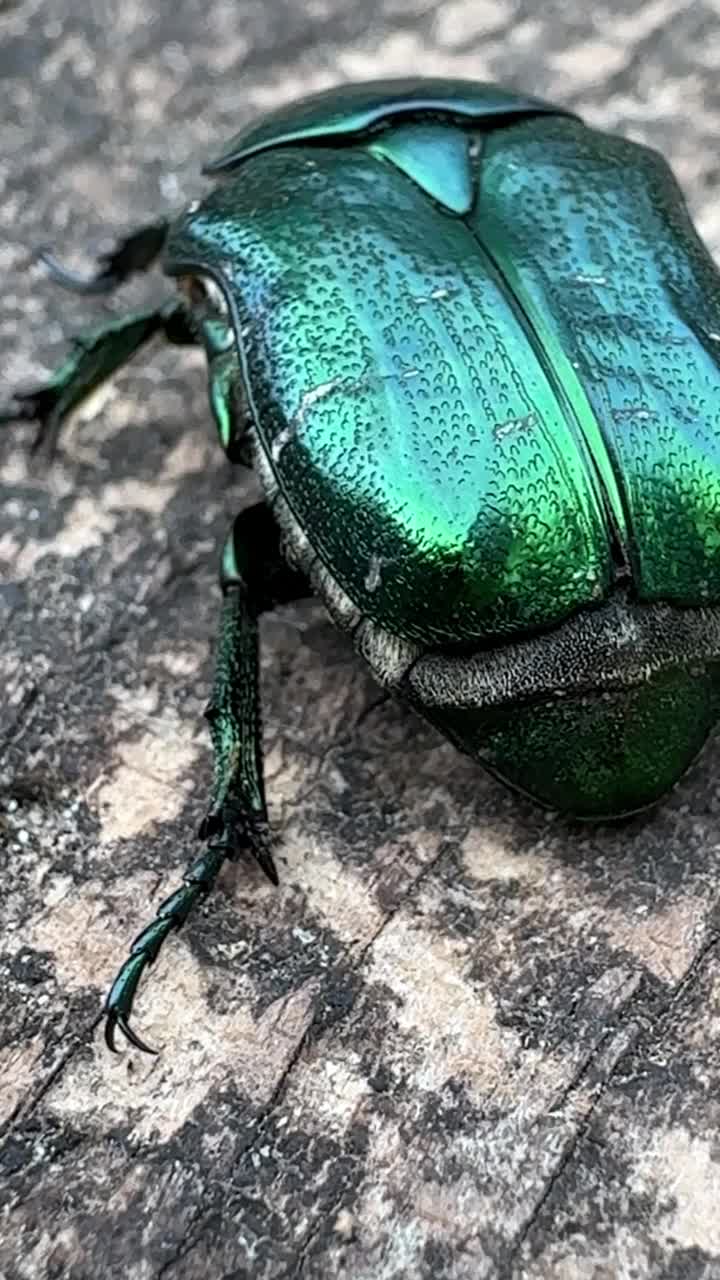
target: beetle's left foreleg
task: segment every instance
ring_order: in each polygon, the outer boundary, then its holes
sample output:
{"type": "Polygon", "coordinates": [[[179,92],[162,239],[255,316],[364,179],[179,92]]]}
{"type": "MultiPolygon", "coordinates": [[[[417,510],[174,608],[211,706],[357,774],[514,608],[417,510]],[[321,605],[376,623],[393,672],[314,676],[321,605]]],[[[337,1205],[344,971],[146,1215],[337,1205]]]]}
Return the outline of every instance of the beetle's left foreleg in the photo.
{"type": "Polygon", "coordinates": [[[210,806],[198,834],[209,843],[205,852],[186,872],[183,885],[160,906],[156,919],[134,940],[130,955],[115,980],[106,1002],[106,1041],[113,1050],[116,1025],[136,1047],[151,1052],[129,1025],[134,995],[144,968],[154,962],[169,932],[182,926],[196,902],[207,894],[225,861],[248,849],[273,884],[279,883],[271,850],[264,789],[261,721],[258,678],[258,617],[264,610],[311,594],[306,577],[288,567],[280,552],[278,528],[269,509],[262,503],[238,515],[224,548],[221,565],[222,613],[212,694],[207,711],[214,751],[214,776],[210,806]]]}
{"type": "Polygon", "coordinates": [[[107,382],[148,342],[159,333],[175,345],[194,344],[198,340],[185,303],[173,298],[155,309],[130,313],[75,339],[68,357],[43,385],[27,392],[16,394],[14,402],[8,409],[0,409],[0,424],[23,421],[35,421],[40,425],[32,448],[33,453],[43,445],[52,453],[65,420],[107,382]]]}

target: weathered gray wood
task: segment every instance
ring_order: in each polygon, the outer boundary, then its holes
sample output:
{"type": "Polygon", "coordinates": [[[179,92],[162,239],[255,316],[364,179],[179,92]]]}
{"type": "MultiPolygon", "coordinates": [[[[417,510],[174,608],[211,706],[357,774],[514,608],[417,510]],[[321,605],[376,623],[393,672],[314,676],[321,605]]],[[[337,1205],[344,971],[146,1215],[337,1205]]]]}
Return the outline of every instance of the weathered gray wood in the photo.
{"type": "MultiPolygon", "coordinates": [[[[1,705],[4,783],[0,1041],[3,1197],[0,1272],[9,1279],[194,1280],[199,1277],[506,1278],[712,1277],[720,1275],[720,962],[717,949],[720,806],[717,741],[661,811],[624,829],[571,827],[512,798],[399,708],[373,707],[376,689],[315,605],[288,609],[263,623],[269,789],[283,886],[276,892],[243,867],[228,872],[206,910],[167,948],[138,1001],[138,1027],[166,1050],[157,1060],[107,1057],[98,1032],[99,1001],[131,937],[192,857],[210,771],[203,709],[216,613],[215,549],[232,514],[255,490],[224,465],[209,428],[201,363],[191,355],[155,350],[124,375],[103,414],[69,432],[53,470],[28,464],[24,430],[2,442],[1,705]]],[[[662,147],[671,158],[710,245],[720,250],[718,12],[711,0],[614,0],[590,9],[557,0],[365,0],[139,3],[34,0],[0,9],[0,69],[3,79],[2,390],[53,365],[67,336],[101,311],[50,288],[30,262],[33,247],[49,241],[77,265],[132,222],[200,191],[197,167],[205,152],[257,110],[342,78],[423,72],[505,79],[662,147]]],[[[133,284],[118,306],[141,296],[133,284]]]]}

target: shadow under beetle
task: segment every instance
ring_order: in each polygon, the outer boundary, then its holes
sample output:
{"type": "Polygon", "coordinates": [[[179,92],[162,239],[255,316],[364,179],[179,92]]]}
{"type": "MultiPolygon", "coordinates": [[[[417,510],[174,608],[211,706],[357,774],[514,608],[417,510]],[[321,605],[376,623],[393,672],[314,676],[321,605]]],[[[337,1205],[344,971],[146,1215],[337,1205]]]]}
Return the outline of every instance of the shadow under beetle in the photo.
{"type": "Polygon", "coordinates": [[[199,832],[207,847],[137,939],[106,1000],[106,1040],[113,1049],[116,1026],[140,1049],[148,1048],[129,1025],[134,995],[142,972],[212,884],[225,860],[248,848],[272,882],[277,883],[266,816],[258,691],[257,620],[262,611],[315,591],[382,683],[492,772],[540,803],[589,819],[625,815],[656,802],[683,774],[718,717],[720,645],[720,277],[692,225],[666,161],[650,149],[592,129],[564,109],[494,86],[446,80],[409,80],[340,87],[282,109],[241,132],[205,170],[218,184],[178,216],[134,231],[86,282],[48,261],[58,282],[87,294],[106,293],[158,258],[179,289],[159,308],[127,315],[78,340],[48,384],[18,397],[2,420],[38,420],[38,444],[54,444],[64,418],[153,336],[206,349],[211,409],[227,456],[258,469],[266,501],[238,515],[221,555],[222,612],[215,678],[207,712],[216,762],[209,810],[199,832]]]}

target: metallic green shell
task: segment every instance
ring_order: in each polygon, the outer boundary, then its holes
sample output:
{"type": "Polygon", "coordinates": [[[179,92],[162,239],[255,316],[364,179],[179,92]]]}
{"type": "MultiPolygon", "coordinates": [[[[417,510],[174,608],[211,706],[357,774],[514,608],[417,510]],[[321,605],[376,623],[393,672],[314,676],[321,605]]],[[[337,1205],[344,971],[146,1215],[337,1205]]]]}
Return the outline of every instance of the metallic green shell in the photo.
{"type": "Polygon", "coordinates": [[[531,96],[517,93],[497,85],[470,81],[410,77],[402,79],[375,81],[341,85],[288,104],[250,124],[233,137],[216,157],[206,164],[204,171],[211,174],[234,167],[255,154],[294,143],[343,141],[374,132],[388,125],[411,119],[435,118],[466,123],[493,119],[497,121],[546,112],[561,114],[563,109],[531,96]]]}
{"type": "Polygon", "coordinates": [[[624,560],[638,597],[696,604],[720,600],[720,308],[716,272],[692,229],[670,170],[656,153],[565,118],[543,116],[484,134],[474,165],[475,205],[466,219],[447,215],[413,181],[366,147],[289,147],[253,156],[175,230],[168,254],[215,270],[232,302],[258,433],[284,497],[327,568],[363,613],[400,636],[424,643],[466,645],[548,626],[607,595],[624,560]]]}
{"type": "Polygon", "coordinates": [[[354,617],[421,657],[415,683],[400,671],[394,684],[451,738],[509,781],[542,801],[591,817],[628,812],[656,800],[683,772],[719,713],[720,641],[695,645],[693,620],[720,635],[720,602],[720,286],[714,265],[697,237],[669,168],[656,153],[538,105],[497,90],[441,83],[402,88],[399,108],[372,85],[310,101],[236,139],[217,164],[229,170],[224,182],[173,227],[166,251],[168,273],[207,272],[220,284],[231,311],[250,410],[269,485],[354,617]],[[608,606],[622,621],[604,643],[620,656],[610,684],[595,670],[594,626],[577,631],[583,661],[560,657],[569,682],[557,693],[535,677],[550,639],[608,606]],[[478,664],[481,695],[462,704],[465,654],[478,664]],[[632,663],[634,626],[648,643],[648,662],[632,663]],[[440,675],[422,676],[424,655],[440,655],[440,675]],[[674,642],[689,608],[691,643],[674,642]],[[495,655],[508,658],[491,677],[495,655]]]}
{"type": "Polygon", "coordinates": [[[631,813],[654,803],[674,785],[693,760],[720,714],[720,609],[693,610],[633,601],[628,591],[619,590],[597,608],[581,611],[552,631],[465,656],[429,653],[417,659],[401,679],[398,690],[451,740],[508,783],[541,802],[581,817],[597,819],[631,813]]]}
{"type": "Polygon", "coordinates": [[[612,557],[600,483],[579,418],[567,408],[555,371],[498,271],[465,221],[439,212],[418,186],[364,149],[289,149],[256,156],[208,199],[169,246],[173,257],[215,268],[233,305],[257,433],[290,509],[334,578],[363,613],[400,637],[424,643],[462,645],[550,625],[608,592],[612,581],[612,557]]]}
{"type": "Polygon", "coordinates": [[[720,277],[693,227],[680,190],[663,157],[645,147],[562,120],[537,120],[490,138],[483,156],[479,197],[470,221],[507,280],[567,389],[580,387],[599,429],[623,510],[615,514],[636,597],[691,606],[720,602],[720,277]]]}

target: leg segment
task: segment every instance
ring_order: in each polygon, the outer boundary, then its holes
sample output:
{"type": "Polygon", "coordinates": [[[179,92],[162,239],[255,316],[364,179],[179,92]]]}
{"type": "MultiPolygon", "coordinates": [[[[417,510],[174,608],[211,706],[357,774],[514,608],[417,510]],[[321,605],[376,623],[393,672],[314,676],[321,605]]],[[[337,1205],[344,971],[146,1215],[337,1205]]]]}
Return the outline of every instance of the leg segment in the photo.
{"type": "Polygon", "coordinates": [[[186,345],[197,341],[185,302],[173,299],[156,309],[128,314],[101,328],[76,339],[70,354],[45,385],[15,396],[15,402],[6,410],[0,409],[0,424],[26,420],[38,421],[40,427],[31,451],[36,452],[42,445],[53,453],[64,420],[129,361],[142,346],[160,332],[172,344],[186,345]]]}
{"type": "Polygon", "coordinates": [[[136,987],[145,968],[154,962],[168,934],[182,926],[196,902],[208,893],[226,859],[236,859],[242,850],[249,851],[274,885],[279,881],[272,856],[264,790],[261,723],[258,681],[258,615],[272,606],[305,597],[311,592],[306,577],[288,568],[280,553],[278,529],[266,505],[260,504],[238,515],[224,548],[221,565],[222,611],[214,681],[207,713],[214,751],[214,776],[209,809],[198,834],[208,844],[205,852],[187,869],[181,887],[162,903],[154,921],[139,934],[106,999],[106,1042],[113,1051],[116,1026],[139,1049],[154,1053],[131,1028],[129,1023],[136,987]]]}
{"type": "Polygon", "coordinates": [[[44,250],[38,255],[54,281],[73,292],[84,295],[102,295],[110,293],[122,285],[131,275],[146,271],[152,266],[162,250],[167,236],[169,223],[166,219],[139,228],[120,241],[111,252],[100,257],[95,275],[86,279],[66,269],[44,250]]]}
{"type": "Polygon", "coordinates": [[[189,287],[189,297],[193,307],[193,316],[199,341],[204,348],[207,360],[209,403],[222,447],[231,462],[251,466],[248,436],[251,420],[244,389],[235,333],[227,314],[222,313],[208,296],[205,282],[194,278],[189,287]]]}
{"type": "Polygon", "coordinates": [[[243,391],[239,364],[235,349],[234,334],[228,325],[227,330],[228,340],[226,348],[215,352],[206,345],[208,360],[208,387],[210,407],[217,427],[221,444],[230,462],[251,466],[251,458],[248,446],[248,431],[251,421],[243,391]]]}

